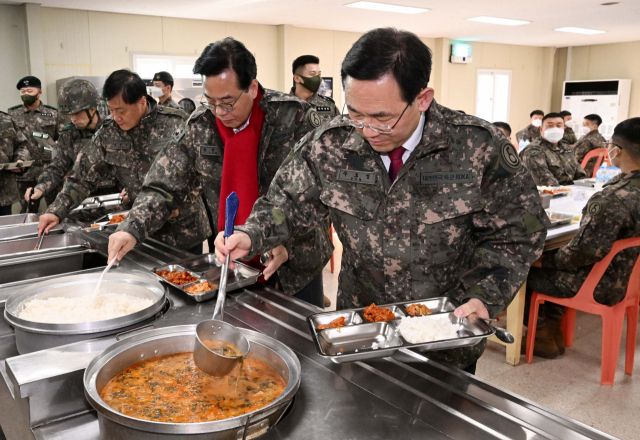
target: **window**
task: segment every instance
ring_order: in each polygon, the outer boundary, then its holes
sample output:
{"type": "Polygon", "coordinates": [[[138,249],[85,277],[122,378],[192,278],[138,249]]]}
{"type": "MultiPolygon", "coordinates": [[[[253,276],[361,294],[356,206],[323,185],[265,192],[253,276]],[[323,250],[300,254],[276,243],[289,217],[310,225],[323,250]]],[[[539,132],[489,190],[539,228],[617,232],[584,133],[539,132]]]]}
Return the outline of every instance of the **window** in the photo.
{"type": "Polygon", "coordinates": [[[478,69],[477,74],[476,116],[491,122],[501,121],[502,122],[508,122],[510,102],[510,93],[511,71],[505,70],[488,70],[478,69]]]}
{"type": "Polygon", "coordinates": [[[180,56],[164,55],[132,54],[132,69],[144,79],[152,79],[155,73],[161,71],[167,71],[176,79],[180,78],[195,79],[201,79],[200,75],[195,75],[192,72],[197,56],[180,56]]]}

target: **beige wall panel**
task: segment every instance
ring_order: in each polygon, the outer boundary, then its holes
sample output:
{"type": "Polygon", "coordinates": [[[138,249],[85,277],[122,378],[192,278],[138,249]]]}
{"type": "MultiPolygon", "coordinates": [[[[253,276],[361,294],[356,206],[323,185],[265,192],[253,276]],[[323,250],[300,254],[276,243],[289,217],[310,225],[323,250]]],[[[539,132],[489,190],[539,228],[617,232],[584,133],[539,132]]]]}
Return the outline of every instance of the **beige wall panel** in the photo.
{"type": "Polygon", "coordinates": [[[323,76],[333,77],[335,82],[336,73],[339,75],[339,66],[337,73],[334,64],[334,31],[305,28],[291,27],[287,48],[284,59],[284,91],[289,92],[293,82],[293,74],[291,69],[293,61],[298,57],[302,55],[314,55],[320,58],[320,65],[323,76]]]}
{"type": "MultiPolygon", "coordinates": [[[[484,69],[511,69],[511,50],[512,46],[499,44],[482,43],[482,57],[477,68],[484,69]]],[[[474,58],[476,54],[472,51],[474,58]]]]}
{"type": "Polygon", "coordinates": [[[28,74],[27,53],[27,49],[25,37],[25,22],[24,9],[20,6],[0,4],[0,55],[0,71],[2,74],[3,81],[0,81],[0,110],[5,111],[10,107],[21,103],[19,93],[16,89],[16,85],[20,79],[28,74]]]}
{"type": "Polygon", "coordinates": [[[558,48],[555,54],[555,66],[553,82],[552,86],[553,90],[552,95],[552,100],[551,111],[558,112],[561,110],[561,104],[563,92],[563,87],[566,76],[567,64],[568,48],[558,48]]]}
{"type": "Polygon", "coordinates": [[[163,52],[174,54],[193,54],[200,55],[205,47],[209,44],[224,38],[228,36],[226,30],[226,23],[215,21],[184,19],[178,18],[162,17],[163,52]]]}
{"type": "Polygon", "coordinates": [[[333,69],[335,73],[334,78],[334,93],[333,98],[337,106],[342,107],[344,100],[340,74],[342,63],[346,55],[353,45],[362,35],[361,33],[352,32],[334,31],[334,35],[333,39],[334,45],[333,54],[333,69]]]}
{"type": "Polygon", "coordinates": [[[589,66],[590,56],[589,54],[590,50],[590,46],[583,46],[581,47],[572,47],[572,54],[571,71],[570,80],[584,80],[589,79],[589,66]]]}
{"type": "Polygon", "coordinates": [[[159,53],[163,52],[162,33],[162,17],[94,12],[89,12],[89,29],[90,33],[92,74],[100,76],[107,75],[115,70],[123,68],[131,68],[131,52],[144,52],[159,53]]]}
{"type": "MultiPolygon", "coordinates": [[[[448,68],[449,74],[448,81],[448,99],[442,104],[455,110],[461,110],[469,114],[475,114],[476,80],[477,70],[482,63],[483,53],[483,43],[471,43],[472,47],[472,51],[473,61],[468,64],[459,64],[449,63],[448,68]]],[[[442,49],[450,52],[450,44],[442,49]]],[[[448,59],[444,61],[448,62],[448,59]]]]}

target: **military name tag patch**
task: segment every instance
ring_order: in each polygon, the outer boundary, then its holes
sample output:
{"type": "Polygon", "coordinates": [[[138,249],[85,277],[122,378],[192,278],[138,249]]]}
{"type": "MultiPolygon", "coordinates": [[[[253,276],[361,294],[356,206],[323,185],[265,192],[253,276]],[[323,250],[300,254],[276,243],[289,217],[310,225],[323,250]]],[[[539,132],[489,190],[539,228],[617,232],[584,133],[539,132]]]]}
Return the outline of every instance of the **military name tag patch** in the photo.
{"type": "Polygon", "coordinates": [[[216,146],[206,145],[200,145],[200,155],[207,156],[221,156],[219,150],[216,146]]]}
{"type": "Polygon", "coordinates": [[[316,110],[319,112],[331,112],[331,107],[327,106],[316,106],[316,110]]]}
{"type": "Polygon", "coordinates": [[[361,183],[371,185],[376,183],[376,172],[370,172],[350,170],[341,169],[338,174],[338,180],[341,181],[361,183]]]}
{"type": "Polygon", "coordinates": [[[454,171],[452,172],[442,172],[420,173],[420,181],[422,185],[454,184],[463,183],[469,183],[473,182],[473,177],[471,171],[454,171]]]}
{"type": "Polygon", "coordinates": [[[108,148],[108,149],[115,150],[129,150],[131,147],[131,142],[113,142],[108,148]]]}
{"type": "Polygon", "coordinates": [[[45,112],[41,113],[41,116],[47,117],[51,117],[55,116],[51,113],[43,113],[45,112]]]}

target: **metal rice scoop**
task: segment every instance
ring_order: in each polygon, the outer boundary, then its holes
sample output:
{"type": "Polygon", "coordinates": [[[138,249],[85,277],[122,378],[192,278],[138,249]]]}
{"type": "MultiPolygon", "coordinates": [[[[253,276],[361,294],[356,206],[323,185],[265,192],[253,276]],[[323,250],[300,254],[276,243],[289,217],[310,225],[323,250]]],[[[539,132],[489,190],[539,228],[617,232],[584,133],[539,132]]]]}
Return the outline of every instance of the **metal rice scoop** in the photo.
{"type": "MultiPolygon", "coordinates": [[[[242,332],[235,327],[223,321],[224,305],[226,297],[227,278],[231,254],[227,254],[222,270],[216,305],[212,319],[199,323],[196,328],[196,338],[194,352],[194,360],[197,367],[205,373],[215,377],[220,377],[229,374],[240,360],[250,352],[249,342],[242,332]],[[220,351],[209,348],[205,343],[215,341],[233,344],[238,350],[238,356],[224,356],[220,351]]],[[[226,200],[224,237],[226,242],[227,238],[233,234],[235,220],[239,205],[237,194],[233,191],[226,200]]]]}

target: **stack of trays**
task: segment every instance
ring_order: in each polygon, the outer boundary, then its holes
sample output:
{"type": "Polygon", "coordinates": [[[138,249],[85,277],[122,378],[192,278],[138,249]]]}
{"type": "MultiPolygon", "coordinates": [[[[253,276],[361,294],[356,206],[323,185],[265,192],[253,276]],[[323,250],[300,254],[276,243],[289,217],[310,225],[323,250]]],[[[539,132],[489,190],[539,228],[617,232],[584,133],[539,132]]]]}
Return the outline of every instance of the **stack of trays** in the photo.
{"type": "MultiPolygon", "coordinates": [[[[220,280],[222,268],[214,254],[204,254],[193,258],[184,260],[171,264],[154,268],[153,272],[158,279],[174,287],[193,299],[198,302],[206,301],[216,297],[220,280]],[[185,271],[197,279],[187,284],[181,285],[174,284],[159,275],[158,273],[165,270],[172,272],[180,272],[185,271]],[[208,281],[216,287],[211,290],[197,294],[190,293],[186,289],[199,283],[207,282],[208,281]]],[[[237,266],[235,270],[229,270],[227,282],[227,292],[229,292],[249,286],[256,283],[261,273],[259,270],[250,267],[240,262],[235,262],[237,266]]]]}
{"type": "Polygon", "coordinates": [[[430,298],[432,299],[407,301],[377,306],[389,308],[396,318],[387,322],[366,322],[364,315],[364,308],[350,309],[316,314],[306,318],[319,355],[330,359],[337,364],[392,356],[397,350],[409,348],[422,352],[472,346],[495,333],[490,326],[480,319],[471,321],[465,318],[458,318],[453,313],[458,305],[455,301],[445,297],[430,298]],[[433,314],[423,316],[428,319],[445,320],[456,327],[456,338],[413,344],[404,339],[399,330],[401,319],[409,316],[406,308],[413,304],[419,304],[427,306],[433,314]],[[332,320],[345,317],[345,325],[339,328],[317,329],[321,325],[328,325],[332,320]]]}

